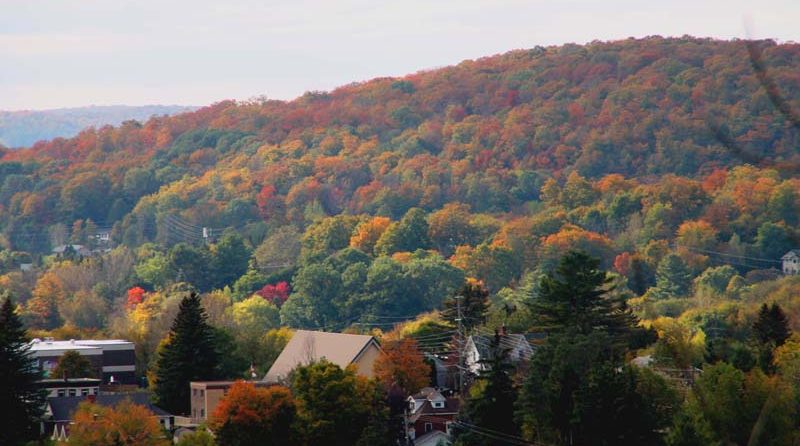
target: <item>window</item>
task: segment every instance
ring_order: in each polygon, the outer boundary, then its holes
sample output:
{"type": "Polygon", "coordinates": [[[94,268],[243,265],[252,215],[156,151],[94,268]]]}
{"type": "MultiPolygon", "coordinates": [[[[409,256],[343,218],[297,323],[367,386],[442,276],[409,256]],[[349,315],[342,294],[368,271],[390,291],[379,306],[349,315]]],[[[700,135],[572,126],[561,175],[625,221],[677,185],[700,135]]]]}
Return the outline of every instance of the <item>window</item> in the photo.
{"type": "Polygon", "coordinates": [[[202,407],[200,410],[200,414],[201,418],[205,418],[205,411],[202,407]]]}
{"type": "Polygon", "coordinates": [[[77,396],[77,389],[73,388],[70,388],[68,392],[69,396],[77,396]]]}
{"type": "Polygon", "coordinates": [[[200,389],[200,397],[204,397],[204,389],[200,389]]]}
{"type": "Polygon", "coordinates": [[[192,391],[193,396],[197,396],[197,389],[195,388],[193,388],[192,391]]]}
{"type": "Polygon", "coordinates": [[[57,393],[59,397],[62,397],[66,395],[66,391],[63,389],[59,389],[57,393]]]}
{"type": "Polygon", "coordinates": [[[82,396],[86,396],[89,395],[89,389],[85,388],[81,389],[81,394],[82,396]]]}
{"type": "Polygon", "coordinates": [[[432,407],[435,408],[444,408],[444,402],[432,402],[432,407]]]}
{"type": "Polygon", "coordinates": [[[425,423],[424,427],[424,431],[427,433],[432,431],[433,429],[432,423],[425,423]]]}

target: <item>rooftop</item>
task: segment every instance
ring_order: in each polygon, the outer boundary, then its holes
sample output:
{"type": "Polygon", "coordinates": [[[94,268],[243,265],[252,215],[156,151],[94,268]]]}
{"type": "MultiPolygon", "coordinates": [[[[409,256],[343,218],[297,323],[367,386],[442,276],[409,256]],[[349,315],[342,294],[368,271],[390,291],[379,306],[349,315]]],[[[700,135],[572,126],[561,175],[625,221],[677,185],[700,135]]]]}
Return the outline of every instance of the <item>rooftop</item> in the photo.
{"type": "Polygon", "coordinates": [[[107,340],[54,340],[47,338],[43,340],[37,338],[32,340],[30,344],[32,351],[61,350],[102,350],[102,347],[109,346],[129,346],[133,349],[133,343],[129,341],[117,339],[107,340]]]}
{"type": "Polygon", "coordinates": [[[289,373],[299,365],[313,362],[323,358],[343,368],[354,362],[370,343],[376,343],[372,336],[301,330],[297,330],[287,345],[278,357],[263,380],[274,382],[286,377],[289,373]]]}

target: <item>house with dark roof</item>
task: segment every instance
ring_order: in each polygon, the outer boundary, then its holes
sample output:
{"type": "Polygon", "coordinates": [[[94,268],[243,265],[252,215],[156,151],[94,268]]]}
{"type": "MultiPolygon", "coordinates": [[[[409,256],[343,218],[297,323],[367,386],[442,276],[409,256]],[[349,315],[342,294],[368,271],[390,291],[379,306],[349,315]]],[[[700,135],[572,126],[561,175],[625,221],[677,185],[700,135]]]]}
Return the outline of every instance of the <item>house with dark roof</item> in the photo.
{"type": "Polygon", "coordinates": [[[432,387],[426,387],[416,394],[408,397],[409,412],[408,419],[408,436],[413,440],[415,445],[424,438],[431,439],[436,437],[438,442],[439,435],[427,435],[436,432],[441,432],[449,437],[451,424],[455,421],[460,407],[460,399],[453,397],[447,397],[432,387]]]}
{"type": "Polygon", "coordinates": [[[69,427],[72,423],[75,412],[81,402],[88,401],[105,407],[114,407],[127,400],[134,404],[143,406],[153,413],[163,427],[168,430],[174,426],[174,416],[151,403],[149,393],[142,392],[128,393],[105,394],[82,396],[71,396],[51,397],[47,398],[45,413],[43,419],[43,432],[50,434],[51,439],[58,441],[68,441],[69,427]]]}
{"type": "MultiPolygon", "coordinates": [[[[481,371],[485,370],[486,365],[483,361],[491,359],[491,346],[495,336],[483,335],[473,335],[468,338],[464,348],[465,365],[473,375],[479,375],[481,371]]],[[[504,328],[497,335],[500,343],[500,347],[507,351],[507,359],[513,364],[529,360],[535,351],[525,335],[521,334],[508,334],[504,328]]]]}
{"type": "Polygon", "coordinates": [[[800,249],[793,249],[785,254],[781,259],[782,263],[782,270],[785,275],[796,275],[800,274],[800,249]]]}
{"type": "Polygon", "coordinates": [[[285,380],[291,371],[298,367],[324,359],[344,368],[353,365],[358,374],[365,377],[373,377],[373,364],[380,354],[381,350],[373,336],[313,331],[297,330],[264,377],[264,381],[276,383],[285,380]]]}

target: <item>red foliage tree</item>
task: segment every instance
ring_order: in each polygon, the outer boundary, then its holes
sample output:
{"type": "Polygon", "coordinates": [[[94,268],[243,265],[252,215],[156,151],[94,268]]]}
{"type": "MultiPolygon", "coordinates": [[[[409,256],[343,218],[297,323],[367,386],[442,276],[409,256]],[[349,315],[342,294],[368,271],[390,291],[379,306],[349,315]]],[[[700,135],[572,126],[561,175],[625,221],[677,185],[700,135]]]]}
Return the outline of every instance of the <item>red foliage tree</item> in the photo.
{"type": "Polygon", "coordinates": [[[290,287],[287,282],[281,281],[274,285],[268,284],[255,293],[258,295],[269,301],[279,307],[287,300],[291,291],[290,287]]]}
{"type": "Polygon", "coordinates": [[[134,307],[139,304],[143,302],[146,293],[144,289],[140,287],[136,286],[131,288],[127,291],[127,305],[130,307],[134,307]]]}

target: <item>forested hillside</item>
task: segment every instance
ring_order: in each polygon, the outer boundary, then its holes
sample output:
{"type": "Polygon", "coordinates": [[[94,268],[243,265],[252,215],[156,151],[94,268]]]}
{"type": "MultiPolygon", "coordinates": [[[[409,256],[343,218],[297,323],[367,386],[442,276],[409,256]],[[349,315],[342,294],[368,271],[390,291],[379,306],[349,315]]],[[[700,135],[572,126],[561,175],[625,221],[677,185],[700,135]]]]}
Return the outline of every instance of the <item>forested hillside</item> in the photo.
{"type": "Polygon", "coordinates": [[[753,60],[744,42],[654,38],[520,50],[431,71],[349,85],[330,92],[311,92],[293,101],[224,102],[189,113],[85,131],[73,138],[38,143],[30,149],[4,152],[0,166],[0,286],[15,297],[29,326],[42,329],[99,330],[137,339],[145,356],[152,353],[176,308],[175,291],[190,286],[205,294],[212,318],[221,326],[248,325],[254,313],[266,325],[344,330],[355,322],[376,326],[436,309],[470,278],[482,281],[493,297],[495,317],[504,309],[520,308],[516,329],[527,330],[523,308],[540,274],[550,271],[567,250],[585,250],[612,271],[641,317],[665,325],[664,317],[691,316],[690,332],[709,322],[697,314],[722,311],[715,319],[741,325],[764,299],[780,300],[793,315],[800,315],[797,279],[781,278],[779,257],[799,244],[800,180],[794,167],[800,160],[798,130],[787,110],[800,110],[800,45],[757,41],[753,60]],[[70,251],[56,258],[49,250],[67,242],[101,249],[92,254],[70,251]],[[96,237],[109,230],[109,244],[96,237]],[[33,264],[31,271],[20,272],[21,264],[33,264]]]}
{"type": "Polygon", "coordinates": [[[58,137],[71,137],[76,135],[82,130],[88,127],[101,127],[107,125],[118,125],[127,120],[146,120],[153,116],[170,115],[195,109],[198,107],[172,106],[90,106],[84,107],[30,111],[0,111],[0,145],[14,148],[30,146],[38,141],[52,139],[58,137]]]}

